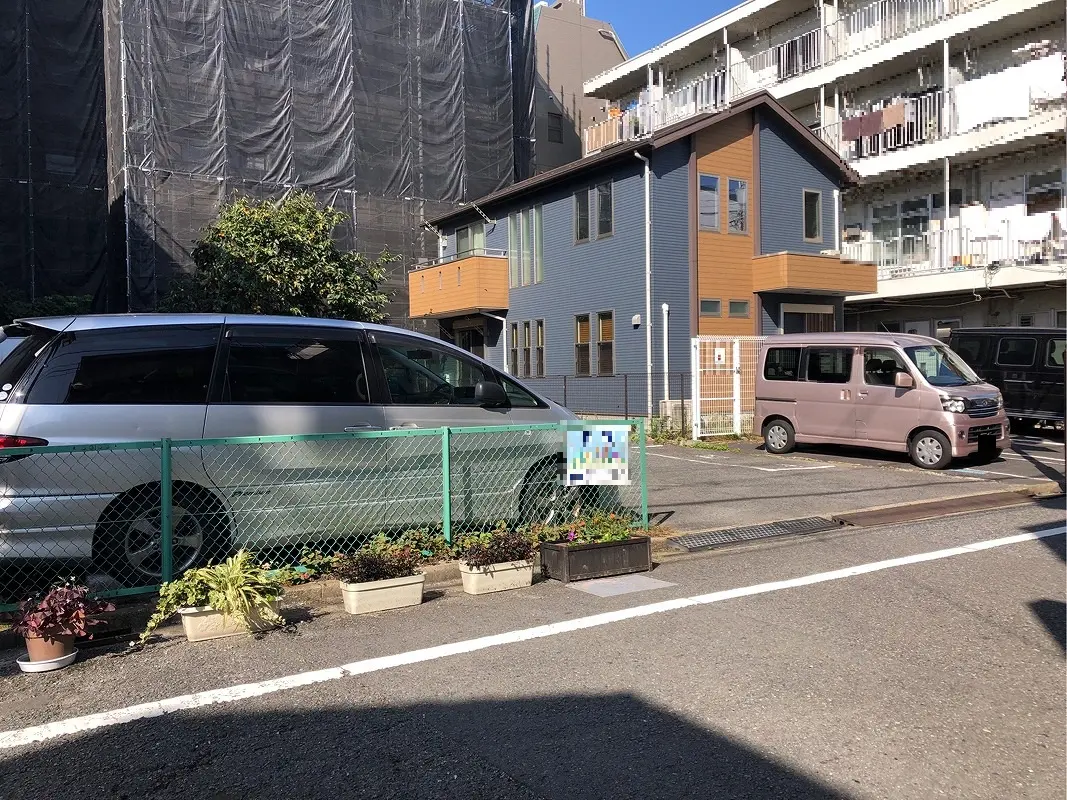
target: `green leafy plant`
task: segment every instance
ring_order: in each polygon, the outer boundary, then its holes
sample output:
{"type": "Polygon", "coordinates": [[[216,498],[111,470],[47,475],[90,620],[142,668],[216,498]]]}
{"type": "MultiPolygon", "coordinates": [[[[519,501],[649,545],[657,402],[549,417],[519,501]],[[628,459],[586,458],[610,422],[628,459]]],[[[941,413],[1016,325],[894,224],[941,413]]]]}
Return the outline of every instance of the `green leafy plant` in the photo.
{"type": "Polygon", "coordinates": [[[516,530],[511,530],[502,522],[493,531],[471,534],[462,538],[457,556],[471,568],[481,568],[496,564],[531,560],[537,545],[527,532],[516,530]]]}
{"type": "Polygon", "coordinates": [[[332,573],[333,566],[339,554],[327,555],[320,551],[303,548],[295,564],[283,564],[276,566],[268,561],[260,565],[269,579],[275,580],[285,586],[305,584],[325,577],[332,573]]]}
{"type": "Polygon", "coordinates": [[[45,295],[32,300],[23,292],[0,286],[0,323],[7,324],[16,319],[58,316],[67,316],[88,313],[92,306],[92,296],[45,295]]]}
{"type": "Polygon", "coordinates": [[[107,601],[88,598],[89,590],[85,585],[80,585],[73,579],[68,579],[19,603],[18,608],[11,616],[12,622],[11,630],[16,634],[29,638],[54,638],[65,636],[92,638],[89,628],[104,623],[93,616],[115,610],[115,606],[107,601]]]}
{"type": "Polygon", "coordinates": [[[354,554],[339,557],[334,564],[333,573],[340,581],[347,583],[361,583],[413,576],[417,574],[421,554],[410,546],[394,542],[382,534],[370,540],[366,545],[354,554]]]}
{"type": "Polygon", "coordinates": [[[182,608],[207,606],[229,617],[241,620],[244,625],[250,628],[250,618],[257,614],[263,620],[279,624],[283,621],[270,605],[282,595],[281,582],[267,574],[265,570],[255,562],[250,552],[242,550],[219,564],[188,570],[178,579],[161,586],[156,609],[137,642],[142,645],[146,643],[157,627],[182,608]]]}
{"type": "Polygon", "coordinates": [[[576,544],[591,544],[623,541],[630,538],[634,534],[631,527],[632,521],[628,516],[598,511],[587,516],[579,517],[566,525],[562,526],[560,541],[576,544]]]}
{"type": "Polygon", "coordinates": [[[414,529],[405,532],[397,539],[397,544],[410,548],[418,552],[423,563],[437,563],[441,561],[449,560],[456,557],[457,548],[455,544],[449,544],[441,531],[426,529],[414,529]]]}
{"type": "Polygon", "coordinates": [[[398,257],[383,252],[376,260],[339,249],[333,237],[334,229],[348,217],[333,207],[320,207],[313,195],[299,190],[277,200],[257,200],[239,196],[222,208],[217,219],[204,229],[192,253],[197,270],[191,275],[174,278],[160,305],[163,311],[269,314],[382,321],[387,297],[379,288],[386,276],[386,266],[398,257]]]}

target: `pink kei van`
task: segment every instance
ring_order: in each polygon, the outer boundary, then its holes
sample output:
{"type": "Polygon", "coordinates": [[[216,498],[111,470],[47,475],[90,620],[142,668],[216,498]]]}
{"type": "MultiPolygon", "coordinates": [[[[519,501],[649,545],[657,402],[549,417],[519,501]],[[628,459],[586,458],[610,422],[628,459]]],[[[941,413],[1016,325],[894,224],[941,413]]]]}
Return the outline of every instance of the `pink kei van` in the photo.
{"type": "Polygon", "coordinates": [[[796,443],[843,444],[908,453],[915,464],[926,469],[944,469],[956,458],[977,454],[984,460],[993,461],[1009,443],[1005,411],[999,389],[982,381],[956,353],[939,341],[924,336],[859,332],[792,334],[770,337],[761,351],[755,389],[755,430],[762,432],[767,452],[778,454],[791,451],[796,443]]]}

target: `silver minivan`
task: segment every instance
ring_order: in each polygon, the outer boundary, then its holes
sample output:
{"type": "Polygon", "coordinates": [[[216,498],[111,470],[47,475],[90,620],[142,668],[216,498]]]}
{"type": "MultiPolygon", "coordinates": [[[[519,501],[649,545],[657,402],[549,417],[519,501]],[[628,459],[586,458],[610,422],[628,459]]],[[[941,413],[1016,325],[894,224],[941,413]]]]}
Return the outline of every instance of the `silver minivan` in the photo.
{"type": "Polygon", "coordinates": [[[915,464],[926,469],[945,469],[954,458],[975,455],[988,461],[996,459],[1010,442],[1002,396],[996,387],[982,381],[958,355],[940,341],[924,336],[882,333],[815,333],[772,336],[761,349],[755,388],[755,430],[762,432],[767,452],[786,453],[797,443],[854,445],[908,453],[915,464]]]}
{"type": "MultiPolygon", "coordinates": [[[[25,320],[6,327],[0,349],[10,348],[0,367],[0,559],[89,558],[121,581],[158,581],[160,573],[159,449],[109,450],[3,458],[3,448],[360,432],[555,423],[576,417],[475,356],[437,339],[389,327],[336,320],[282,317],[147,314],[88,316],[25,320]]],[[[431,526],[441,522],[441,436],[417,435],[175,447],[173,454],[175,571],[244,545],[261,546],[379,530],[390,525],[431,526]]],[[[469,522],[550,518],[561,498],[562,439],[557,433],[529,431],[493,437],[453,436],[453,518],[469,522]]]]}

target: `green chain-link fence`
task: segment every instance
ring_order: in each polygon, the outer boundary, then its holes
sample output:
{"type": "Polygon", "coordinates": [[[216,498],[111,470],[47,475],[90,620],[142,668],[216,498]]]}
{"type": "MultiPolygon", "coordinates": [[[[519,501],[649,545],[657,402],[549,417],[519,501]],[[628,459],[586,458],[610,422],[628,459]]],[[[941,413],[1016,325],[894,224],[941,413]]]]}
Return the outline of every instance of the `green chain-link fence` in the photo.
{"type": "Polygon", "coordinates": [[[558,523],[575,514],[599,510],[628,515],[638,527],[648,527],[644,422],[621,420],[585,424],[594,430],[613,425],[630,428],[629,484],[568,487],[564,480],[565,434],[575,423],[467,428],[411,429],[337,434],[281,436],[4,449],[0,458],[0,611],[61,576],[76,575],[102,596],[150,592],[191,566],[217,560],[244,546],[277,564],[294,563],[304,548],[330,553],[354,551],[375,534],[423,530],[439,533],[448,541],[464,533],[486,529],[501,521],[514,525],[558,523]]]}

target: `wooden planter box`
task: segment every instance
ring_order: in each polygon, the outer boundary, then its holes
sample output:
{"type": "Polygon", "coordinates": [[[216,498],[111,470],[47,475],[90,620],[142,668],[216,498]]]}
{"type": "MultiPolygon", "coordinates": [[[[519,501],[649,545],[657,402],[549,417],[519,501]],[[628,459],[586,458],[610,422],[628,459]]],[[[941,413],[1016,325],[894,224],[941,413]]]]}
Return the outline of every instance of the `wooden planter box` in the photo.
{"type": "Polygon", "coordinates": [[[543,575],[567,583],[573,581],[613,576],[652,570],[651,539],[645,535],[617,542],[590,544],[542,543],[540,552],[543,575]]]}

